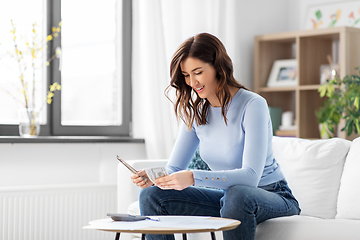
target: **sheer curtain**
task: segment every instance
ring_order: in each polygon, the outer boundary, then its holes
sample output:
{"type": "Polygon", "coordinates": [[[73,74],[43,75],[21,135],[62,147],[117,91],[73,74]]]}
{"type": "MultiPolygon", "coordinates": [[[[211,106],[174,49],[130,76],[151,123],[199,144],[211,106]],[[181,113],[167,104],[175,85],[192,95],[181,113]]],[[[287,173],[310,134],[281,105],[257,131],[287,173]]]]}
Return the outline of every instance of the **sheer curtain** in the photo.
{"type": "Polygon", "coordinates": [[[132,79],[133,109],[133,136],[145,138],[147,154],[148,158],[168,158],[170,154],[177,135],[178,127],[174,114],[172,103],[164,96],[164,91],[170,82],[169,71],[170,60],[177,47],[186,39],[200,32],[206,32],[216,35],[224,44],[234,64],[236,79],[238,74],[235,67],[240,65],[240,47],[237,43],[240,33],[236,31],[236,15],[241,13],[236,11],[236,0],[133,0],[133,7],[132,79]]]}

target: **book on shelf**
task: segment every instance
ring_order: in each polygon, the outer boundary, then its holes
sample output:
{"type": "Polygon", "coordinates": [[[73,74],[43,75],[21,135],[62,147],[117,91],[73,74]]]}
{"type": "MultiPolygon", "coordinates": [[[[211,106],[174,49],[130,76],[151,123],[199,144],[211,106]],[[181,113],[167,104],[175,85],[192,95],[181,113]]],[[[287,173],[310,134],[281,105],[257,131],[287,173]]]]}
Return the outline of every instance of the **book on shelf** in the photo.
{"type": "Polygon", "coordinates": [[[291,137],[296,137],[296,130],[276,130],[275,134],[276,136],[291,137]]]}

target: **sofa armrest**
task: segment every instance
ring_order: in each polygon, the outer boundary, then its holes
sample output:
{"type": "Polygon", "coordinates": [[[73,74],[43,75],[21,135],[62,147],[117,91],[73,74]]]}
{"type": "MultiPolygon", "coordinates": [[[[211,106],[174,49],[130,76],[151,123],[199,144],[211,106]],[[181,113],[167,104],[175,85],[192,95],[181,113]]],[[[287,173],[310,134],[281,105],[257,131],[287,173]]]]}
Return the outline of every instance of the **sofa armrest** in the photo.
{"type": "MultiPolygon", "coordinates": [[[[121,163],[119,163],[117,169],[117,180],[118,212],[121,213],[127,213],[129,205],[134,202],[139,200],[138,199],[141,188],[138,187],[131,181],[130,176],[133,174],[121,163]]],[[[165,166],[168,160],[166,159],[158,159],[154,160],[150,159],[145,159],[141,160],[128,160],[127,162],[136,169],[139,170],[147,168],[156,167],[160,167],[165,166]]]]}

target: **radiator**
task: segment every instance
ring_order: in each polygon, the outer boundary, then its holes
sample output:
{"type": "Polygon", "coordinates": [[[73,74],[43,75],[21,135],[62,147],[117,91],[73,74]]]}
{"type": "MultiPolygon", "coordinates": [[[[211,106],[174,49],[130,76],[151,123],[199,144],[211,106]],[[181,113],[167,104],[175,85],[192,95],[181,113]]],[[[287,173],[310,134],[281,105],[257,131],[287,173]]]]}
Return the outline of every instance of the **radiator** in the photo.
{"type": "Polygon", "coordinates": [[[112,212],[116,212],[117,207],[116,184],[82,184],[77,185],[34,187],[28,187],[0,188],[0,240],[100,240],[115,239],[115,233],[94,230],[81,229],[90,221],[96,219],[105,218],[107,213],[112,212]]]}

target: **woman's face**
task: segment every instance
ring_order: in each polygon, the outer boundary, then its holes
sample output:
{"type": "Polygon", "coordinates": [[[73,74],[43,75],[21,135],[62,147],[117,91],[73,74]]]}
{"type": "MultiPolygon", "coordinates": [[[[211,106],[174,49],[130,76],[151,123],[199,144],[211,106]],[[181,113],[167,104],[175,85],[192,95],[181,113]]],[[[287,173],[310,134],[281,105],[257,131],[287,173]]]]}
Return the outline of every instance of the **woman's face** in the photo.
{"type": "Polygon", "coordinates": [[[190,57],[188,57],[180,63],[180,67],[185,79],[187,85],[191,87],[196,91],[200,98],[206,98],[210,103],[214,107],[221,107],[220,102],[216,96],[215,93],[217,85],[216,72],[213,66],[198,59],[190,57]]]}

